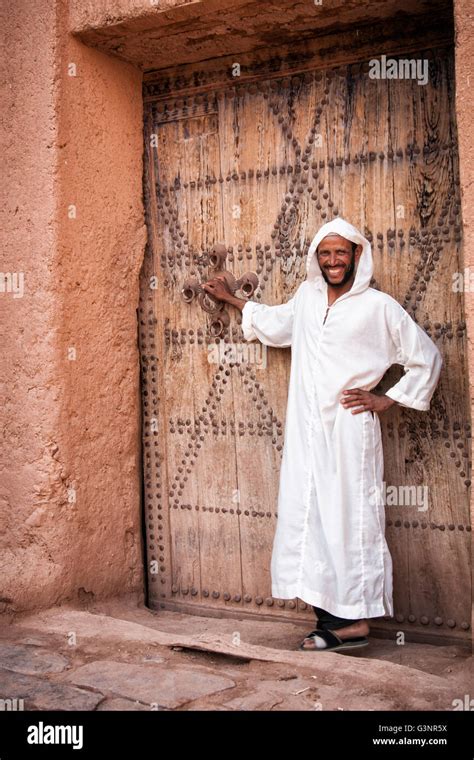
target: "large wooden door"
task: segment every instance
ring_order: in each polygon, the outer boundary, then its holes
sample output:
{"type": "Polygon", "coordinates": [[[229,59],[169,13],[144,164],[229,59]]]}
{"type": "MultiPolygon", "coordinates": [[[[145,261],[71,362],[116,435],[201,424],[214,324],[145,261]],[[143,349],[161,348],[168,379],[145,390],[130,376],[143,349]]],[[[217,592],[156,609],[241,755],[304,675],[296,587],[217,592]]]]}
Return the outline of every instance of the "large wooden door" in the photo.
{"type": "MultiPolygon", "coordinates": [[[[453,274],[462,271],[458,159],[453,104],[453,60],[450,46],[416,54],[429,60],[429,83],[421,86],[415,79],[370,79],[367,59],[330,68],[315,55],[276,61],[260,53],[259,64],[239,73],[230,59],[145,75],[145,199],[149,240],[141,279],[140,342],[142,366],[144,481],[149,605],[212,614],[267,615],[291,618],[313,615],[311,609],[300,601],[271,598],[270,559],[274,532],[290,358],[290,349],[266,349],[254,345],[251,353],[238,353],[243,341],[240,314],[229,308],[230,323],[216,339],[214,320],[197,298],[186,304],[182,290],[188,280],[206,281],[212,274],[209,258],[215,244],[226,245],[225,267],[237,277],[253,270],[260,280],[253,299],[273,305],[287,300],[305,276],[305,257],[309,242],[321,224],[339,214],[361,228],[373,242],[376,286],[393,295],[431,336],[445,357],[442,377],[429,414],[398,408],[383,417],[385,463],[387,535],[394,562],[395,621],[379,621],[381,629],[451,637],[468,637],[471,598],[469,541],[470,432],[462,293],[453,288],[453,274]]],[[[380,388],[394,384],[399,370],[392,368],[380,388]]]]}

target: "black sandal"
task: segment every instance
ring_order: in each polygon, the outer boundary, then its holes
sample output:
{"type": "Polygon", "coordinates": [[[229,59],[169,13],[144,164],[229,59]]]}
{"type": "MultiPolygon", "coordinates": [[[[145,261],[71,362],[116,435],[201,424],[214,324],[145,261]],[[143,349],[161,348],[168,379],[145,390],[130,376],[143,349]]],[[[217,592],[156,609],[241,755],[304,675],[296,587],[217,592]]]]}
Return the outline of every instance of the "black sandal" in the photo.
{"type": "Polygon", "coordinates": [[[316,638],[320,638],[326,643],[326,647],[316,648],[318,647],[310,648],[304,646],[304,642],[300,645],[299,649],[303,651],[319,652],[328,651],[334,651],[350,649],[355,649],[363,647],[369,644],[368,638],[366,636],[360,637],[355,637],[343,640],[333,631],[321,628],[317,628],[305,637],[305,640],[310,639],[316,640],[316,638]]]}

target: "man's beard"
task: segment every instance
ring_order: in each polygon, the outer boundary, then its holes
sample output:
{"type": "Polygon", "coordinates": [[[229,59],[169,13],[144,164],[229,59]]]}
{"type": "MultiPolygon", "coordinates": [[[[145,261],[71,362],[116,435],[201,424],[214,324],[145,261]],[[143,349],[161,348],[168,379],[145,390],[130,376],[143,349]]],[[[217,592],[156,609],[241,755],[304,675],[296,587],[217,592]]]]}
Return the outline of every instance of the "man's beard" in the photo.
{"type": "Polygon", "coordinates": [[[340,282],[336,283],[331,282],[326,273],[324,268],[320,267],[322,275],[326,283],[332,287],[335,288],[341,287],[347,283],[351,278],[354,272],[355,268],[355,254],[353,252],[351,261],[347,269],[343,278],[340,282]]]}

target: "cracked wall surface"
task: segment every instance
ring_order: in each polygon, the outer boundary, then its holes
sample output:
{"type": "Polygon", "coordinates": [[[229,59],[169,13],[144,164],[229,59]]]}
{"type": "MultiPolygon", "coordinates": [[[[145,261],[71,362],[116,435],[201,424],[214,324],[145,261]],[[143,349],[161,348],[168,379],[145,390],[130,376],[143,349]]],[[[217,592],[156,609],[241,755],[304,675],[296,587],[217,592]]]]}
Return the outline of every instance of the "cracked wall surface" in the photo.
{"type": "Polygon", "coordinates": [[[139,382],[136,319],[138,277],[145,241],[141,196],[142,180],[142,127],[141,74],[132,66],[91,49],[67,34],[65,4],[41,0],[32,7],[24,1],[11,5],[2,25],[9,53],[4,64],[8,100],[5,112],[7,181],[4,186],[3,218],[6,237],[1,271],[24,273],[24,296],[3,292],[0,305],[4,336],[2,369],[4,425],[0,486],[0,604],[3,609],[37,608],[86,594],[97,597],[143,590],[140,501],[139,382]]]}

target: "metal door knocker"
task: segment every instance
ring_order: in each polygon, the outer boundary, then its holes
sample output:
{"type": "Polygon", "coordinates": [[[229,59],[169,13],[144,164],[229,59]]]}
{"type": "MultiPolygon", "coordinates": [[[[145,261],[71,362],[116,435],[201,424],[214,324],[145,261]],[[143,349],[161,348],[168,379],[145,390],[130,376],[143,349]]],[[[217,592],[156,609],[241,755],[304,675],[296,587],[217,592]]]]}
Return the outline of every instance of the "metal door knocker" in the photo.
{"type": "MultiPolygon", "coordinates": [[[[224,302],[218,301],[205,291],[197,278],[190,278],[184,282],[181,292],[184,303],[191,304],[195,299],[204,311],[211,316],[210,333],[213,337],[222,337],[230,322],[230,316],[224,308],[224,302]]],[[[223,275],[230,291],[234,294],[238,291],[246,298],[251,298],[259,284],[258,275],[254,272],[246,272],[238,279],[229,271],[224,268],[228,251],[224,244],[218,242],[211,250],[208,258],[209,268],[223,275]]]]}

